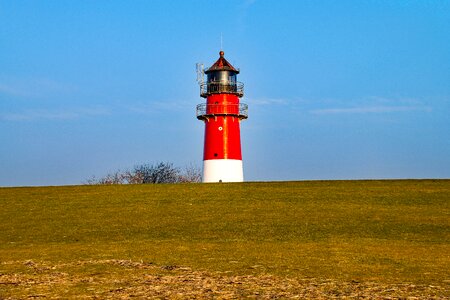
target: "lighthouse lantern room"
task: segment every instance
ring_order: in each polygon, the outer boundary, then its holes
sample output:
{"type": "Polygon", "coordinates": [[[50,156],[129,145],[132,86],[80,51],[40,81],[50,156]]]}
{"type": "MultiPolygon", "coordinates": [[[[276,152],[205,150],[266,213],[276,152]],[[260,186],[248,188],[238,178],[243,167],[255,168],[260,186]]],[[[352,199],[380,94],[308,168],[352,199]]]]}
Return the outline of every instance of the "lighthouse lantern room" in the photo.
{"type": "Polygon", "coordinates": [[[206,103],[198,104],[196,114],[198,119],[204,121],[205,125],[204,150],[203,157],[203,182],[243,182],[243,169],[240,136],[240,121],[248,118],[248,105],[239,102],[244,93],[243,83],[237,81],[237,74],[239,74],[239,69],[235,69],[224,57],[224,52],[220,51],[220,58],[208,69],[199,71],[201,75],[199,79],[200,89],[200,96],[206,99],[206,103]],[[207,74],[207,79],[204,83],[203,74],[207,74]]]}

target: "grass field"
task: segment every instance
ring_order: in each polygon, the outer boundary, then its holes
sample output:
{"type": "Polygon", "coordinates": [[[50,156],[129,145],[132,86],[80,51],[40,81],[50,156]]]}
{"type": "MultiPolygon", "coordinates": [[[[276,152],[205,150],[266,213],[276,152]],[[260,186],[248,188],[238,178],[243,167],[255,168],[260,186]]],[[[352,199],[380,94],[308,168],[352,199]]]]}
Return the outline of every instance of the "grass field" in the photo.
{"type": "Polygon", "coordinates": [[[119,297],[144,296],[177,298],[190,297],[210,298],[275,297],[402,297],[408,296],[450,298],[450,180],[387,180],[383,181],[338,181],[272,182],[229,184],[119,185],[111,186],[83,186],[0,188],[0,298],[55,297],[119,297]]]}

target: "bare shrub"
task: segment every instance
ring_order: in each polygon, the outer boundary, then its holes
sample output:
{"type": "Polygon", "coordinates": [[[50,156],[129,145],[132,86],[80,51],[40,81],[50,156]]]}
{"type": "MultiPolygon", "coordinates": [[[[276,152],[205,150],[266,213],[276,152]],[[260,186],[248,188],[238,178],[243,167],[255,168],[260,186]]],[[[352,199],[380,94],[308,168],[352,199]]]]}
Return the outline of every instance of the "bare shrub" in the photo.
{"type": "Polygon", "coordinates": [[[155,164],[141,164],[134,166],[131,170],[121,171],[120,170],[109,174],[101,178],[92,177],[86,181],[86,184],[149,184],[172,183],[180,183],[201,182],[201,170],[193,164],[186,166],[181,172],[180,168],[174,167],[172,163],[164,162],[160,162],[155,164]]]}
{"type": "Polygon", "coordinates": [[[184,168],[184,172],[183,172],[179,175],[180,177],[179,181],[185,183],[196,183],[201,182],[202,177],[202,173],[200,168],[199,168],[195,165],[191,163],[184,168]]]}
{"type": "Polygon", "coordinates": [[[107,175],[101,178],[97,178],[93,176],[85,182],[91,185],[100,184],[104,185],[113,184],[123,184],[128,183],[125,174],[119,170],[115,172],[107,174],[107,175]]]}
{"type": "Polygon", "coordinates": [[[130,174],[129,183],[141,183],[146,184],[151,183],[155,184],[160,183],[175,183],[179,182],[179,178],[180,172],[178,168],[174,167],[172,163],[167,163],[159,162],[161,163],[150,165],[152,164],[144,164],[135,166],[133,170],[128,174],[130,174]]]}

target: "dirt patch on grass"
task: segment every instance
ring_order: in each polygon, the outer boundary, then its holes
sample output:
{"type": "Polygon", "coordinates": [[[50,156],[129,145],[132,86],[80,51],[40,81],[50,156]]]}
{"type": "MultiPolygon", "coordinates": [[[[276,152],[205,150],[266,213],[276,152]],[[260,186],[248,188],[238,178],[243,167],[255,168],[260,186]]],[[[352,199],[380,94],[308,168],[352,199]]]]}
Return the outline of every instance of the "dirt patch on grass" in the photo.
{"type": "Polygon", "coordinates": [[[5,262],[1,263],[0,284],[0,299],[45,298],[79,298],[90,299],[147,297],[165,299],[237,299],[246,298],[265,299],[308,298],[312,299],[339,298],[395,299],[399,298],[424,299],[450,299],[449,286],[401,284],[382,284],[374,282],[339,281],[314,278],[286,278],[269,275],[235,275],[225,272],[210,272],[194,270],[190,268],[177,266],[157,266],[151,263],[122,260],[101,260],[54,264],[27,260],[20,262],[5,262]]]}

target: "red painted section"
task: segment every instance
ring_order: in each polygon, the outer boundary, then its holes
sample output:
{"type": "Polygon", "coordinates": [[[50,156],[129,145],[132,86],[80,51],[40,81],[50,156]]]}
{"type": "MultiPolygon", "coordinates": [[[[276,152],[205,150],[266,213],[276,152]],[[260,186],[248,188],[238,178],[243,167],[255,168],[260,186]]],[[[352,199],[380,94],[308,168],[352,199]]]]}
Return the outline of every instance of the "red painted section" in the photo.
{"type": "MultiPolygon", "coordinates": [[[[204,160],[217,159],[235,159],[242,160],[240,137],[240,123],[237,116],[225,115],[216,115],[218,116],[212,117],[205,121],[204,160]]],[[[211,108],[206,108],[211,110],[217,109],[217,105],[238,104],[239,100],[238,96],[231,94],[214,94],[207,97],[207,104],[212,105],[211,108]]]]}
{"type": "Polygon", "coordinates": [[[228,94],[224,93],[225,94],[213,94],[208,96],[207,99],[207,104],[238,104],[239,102],[239,97],[236,95],[232,94],[228,94]]]}

